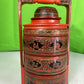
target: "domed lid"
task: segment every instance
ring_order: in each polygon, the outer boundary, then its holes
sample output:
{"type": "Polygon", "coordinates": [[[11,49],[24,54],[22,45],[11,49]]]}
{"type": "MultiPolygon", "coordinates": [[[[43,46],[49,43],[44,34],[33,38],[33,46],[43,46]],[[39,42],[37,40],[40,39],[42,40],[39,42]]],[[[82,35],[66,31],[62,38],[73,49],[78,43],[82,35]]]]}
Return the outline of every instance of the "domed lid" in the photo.
{"type": "Polygon", "coordinates": [[[44,28],[48,29],[46,28],[50,29],[50,28],[54,29],[58,28],[56,29],[63,28],[67,28],[68,24],[60,24],[60,19],[62,18],[58,17],[58,13],[56,9],[57,8],[49,7],[40,7],[35,11],[34,18],[32,18],[31,23],[32,24],[25,24],[24,27],[27,28],[32,29],[36,28],[34,29],[38,28],[42,28],[46,29],[44,28]]]}
{"type": "Polygon", "coordinates": [[[58,13],[56,9],[57,8],[51,7],[39,7],[36,11],[34,15],[34,19],[33,17],[32,20],[35,19],[47,19],[45,18],[50,19],[51,18],[59,20],[62,18],[58,17],[58,13]]]}

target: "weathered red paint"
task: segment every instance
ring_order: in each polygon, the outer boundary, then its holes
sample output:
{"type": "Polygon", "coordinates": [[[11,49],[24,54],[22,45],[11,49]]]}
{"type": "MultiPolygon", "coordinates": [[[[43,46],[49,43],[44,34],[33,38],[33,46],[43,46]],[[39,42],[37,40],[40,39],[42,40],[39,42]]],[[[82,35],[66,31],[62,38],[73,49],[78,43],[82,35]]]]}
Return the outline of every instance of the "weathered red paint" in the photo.
{"type": "MultiPolygon", "coordinates": [[[[63,79],[66,79],[66,82],[63,84],[68,84],[68,75],[69,61],[69,44],[70,40],[69,42],[70,38],[70,24],[71,10],[71,0],[63,1],[65,0],[47,0],[49,1],[45,0],[19,0],[19,29],[20,33],[19,31],[20,35],[20,50],[21,64],[21,72],[22,80],[22,84],[26,84],[27,83],[23,80],[27,78],[23,78],[27,75],[23,76],[25,75],[23,74],[27,72],[23,69],[25,69],[23,65],[24,65],[23,61],[23,57],[22,52],[23,49],[22,46],[23,48],[22,43],[22,31],[21,16],[21,7],[23,4],[24,3],[35,3],[35,2],[47,4],[53,4],[51,3],[60,4],[66,6],[67,10],[67,18],[66,23],[69,24],[68,28],[68,32],[67,29],[64,27],[68,25],[61,25],[60,26],[58,25],[54,25],[57,29],[56,30],[51,32],[51,35],[46,32],[49,31],[50,33],[51,30],[50,25],[52,24],[48,25],[49,28],[46,27],[46,30],[45,27],[43,28],[44,34],[43,35],[44,37],[48,35],[51,36],[55,36],[53,37],[58,36],[63,36],[61,35],[66,36],[68,33],[68,47],[67,51],[68,49],[67,58],[67,62],[66,75],[65,73],[66,77],[63,79]],[[60,32],[58,33],[54,33],[53,35],[53,32],[60,32]],[[59,29],[58,31],[58,27],[59,26],[60,31],[59,29]],[[61,26],[64,28],[62,30],[61,26]]],[[[38,28],[39,30],[38,26],[40,25],[37,25],[37,29],[36,27],[33,31],[33,29],[36,25],[33,26],[32,24],[30,25],[25,25],[25,31],[28,31],[23,33],[25,34],[24,35],[33,36],[37,35],[35,36],[43,36],[41,35],[43,34],[39,35],[38,30],[39,32],[38,28]],[[31,33],[27,32],[30,31],[31,33]],[[36,33],[33,33],[34,32],[36,33]]],[[[61,23],[60,22],[57,18],[57,20],[53,18],[54,19],[49,20],[47,17],[45,20],[38,20],[40,19],[36,20],[38,17],[34,18],[32,18],[32,22],[33,24],[42,23],[40,24],[47,23],[53,23],[53,22],[57,24],[61,23]]],[[[33,84],[36,83],[34,84],[39,84],[39,82],[35,82],[31,77],[30,80],[28,83],[31,84],[31,79],[33,83],[33,84]]],[[[38,75],[34,75],[32,73],[33,78],[35,76],[38,78],[38,75]]],[[[50,82],[52,83],[48,82],[48,84],[50,84],[56,82],[54,81],[50,82]]],[[[52,80],[54,76],[52,77],[50,77],[50,80],[52,78],[52,80]]],[[[41,78],[44,78],[42,75],[41,78]]],[[[44,25],[47,26],[47,25],[48,24],[44,25]]],[[[37,81],[39,80],[37,79],[36,79],[37,81]]],[[[54,27],[53,30],[55,29],[54,27]]],[[[48,14],[50,14],[49,12],[48,14]]],[[[55,15],[57,15],[56,13],[55,15]]],[[[58,77],[57,75],[56,77],[58,77]]],[[[27,80],[28,82],[28,79],[27,80]]]]}

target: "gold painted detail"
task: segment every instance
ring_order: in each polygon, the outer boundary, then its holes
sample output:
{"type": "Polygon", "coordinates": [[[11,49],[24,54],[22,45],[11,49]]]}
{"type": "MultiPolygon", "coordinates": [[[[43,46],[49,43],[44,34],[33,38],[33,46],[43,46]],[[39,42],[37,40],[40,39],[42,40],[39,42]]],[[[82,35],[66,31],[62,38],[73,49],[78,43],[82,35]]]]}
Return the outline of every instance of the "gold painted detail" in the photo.
{"type": "Polygon", "coordinates": [[[68,33],[68,29],[57,29],[53,30],[49,29],[51,30],[45,29],[47,30],[43,29],[35,30],[31,30],[25,29],[24,32],[25,35],[38,35],[49,36],[56,35],[54,36],[66,35],[67,37],[68,33]]]}

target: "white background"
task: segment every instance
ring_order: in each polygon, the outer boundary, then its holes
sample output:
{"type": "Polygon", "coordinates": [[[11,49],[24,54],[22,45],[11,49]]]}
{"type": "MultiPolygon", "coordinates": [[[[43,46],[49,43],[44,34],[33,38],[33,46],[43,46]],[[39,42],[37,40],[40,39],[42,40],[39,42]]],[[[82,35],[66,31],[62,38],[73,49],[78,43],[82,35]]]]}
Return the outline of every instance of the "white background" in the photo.
{"type": "MultiPolygon", "coordinates": [[[[0,52],[0,84],[21,84],[21,73],[20,70],[21,72],[20,67],[20,55],[19,51],[15,52],[0,52]]],[[[70,61],[69,66],[69,84],[84,84],[84,54],[80,54],[72,52],[70,52],[70,59],[69,63],[70,61]]]]}

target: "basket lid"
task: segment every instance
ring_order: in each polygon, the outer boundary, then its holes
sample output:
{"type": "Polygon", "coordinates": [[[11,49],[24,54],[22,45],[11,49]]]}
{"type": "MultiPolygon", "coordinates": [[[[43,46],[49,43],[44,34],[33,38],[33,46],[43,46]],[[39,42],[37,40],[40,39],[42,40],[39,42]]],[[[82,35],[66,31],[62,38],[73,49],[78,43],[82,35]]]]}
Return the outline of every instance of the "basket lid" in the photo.
{"type": "Polygon", "coordinates": [[[32,20],[35,19],[47,19],[45,18],[50,19],[55,19],[60,20],[62,18],[58,17],[58,13],[56,9],[57,8],[51,7],[40,7],[35,11],[34,18],[32,18],[32,20]]]}

